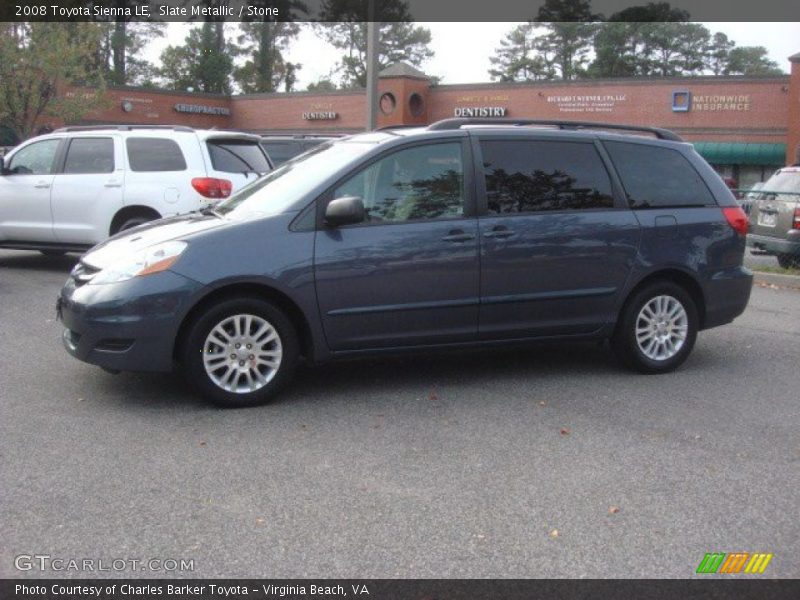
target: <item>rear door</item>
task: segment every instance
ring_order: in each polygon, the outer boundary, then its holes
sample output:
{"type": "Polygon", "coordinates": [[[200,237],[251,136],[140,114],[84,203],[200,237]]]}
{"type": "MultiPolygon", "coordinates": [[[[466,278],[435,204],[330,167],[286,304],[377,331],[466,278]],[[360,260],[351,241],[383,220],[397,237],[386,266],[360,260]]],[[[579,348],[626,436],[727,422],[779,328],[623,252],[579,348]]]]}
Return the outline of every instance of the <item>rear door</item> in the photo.
{"type": "Polygon", "coordinates": [[[474,341],[477,334],[479,271],[477,247],[477,222],[474,215],[469,148],[464,137],[443,142],[419,144],[390,152],[336,186],[321,204],[338,197],[357,196],[363,198],[369,219],[362,224],[334,228],[322,227],[317,233],[315,243],[315,276],[319,307],[327,341],[331,349],[337,351],[474,341]]]}
{"type": "Polygon", "coordinates": [[[800,205],[800,168],[790,168],[778,170],[764,185],[763,189],[754,202],[751,211],[751,232],[757,235],[786,239],[788,233],[794,226],[795,211],[800,205]]]}
{"type": "Polygon", "coordinates": [[[71,137],[67,142],[66,153],[63,166],[54,178],[52,195],[53,229],[58,242],[84,244],[97,243],[108,237],[110,224],[114,215],[123,205],[123,190],[125,175],[124,163],[120,159],[122,155],[122,142],[118,135],[71,137]]]}
{"type": "Polygon", "coordinates": [[[613,321],[615,305],[631,270],[639,241],[640,231],[638,222],[615,187],[597,146],[593,140],[537,137],[480,134],[475,154],[480,153],[483,174],[478,176],[479,194],[485,201],[479,221],[481,268],[481,299],[479,330],[481,339],[502,339],[590,333],[613,321]]]}
{"type": "Polygon", "coordinates": [[[52,214],[50,201],[55,168],[60,151],[62,140],[53,138],[30,143],[20,148],[6,159],[6,173],[0,177],[0,239],[14,241],[55,242],[52,224],[52,214]]]}

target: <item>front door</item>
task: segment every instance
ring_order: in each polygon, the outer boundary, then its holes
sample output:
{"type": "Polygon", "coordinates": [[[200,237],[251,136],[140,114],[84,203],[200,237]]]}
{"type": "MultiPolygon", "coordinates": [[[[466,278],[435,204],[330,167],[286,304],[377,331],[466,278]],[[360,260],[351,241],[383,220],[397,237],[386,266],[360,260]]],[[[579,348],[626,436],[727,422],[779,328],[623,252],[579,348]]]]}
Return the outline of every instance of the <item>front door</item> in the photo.
{"type": "Polygon", "coordinates": [[[11,156],[6,165],[6,173],[0,177],[0,239],[10,241],[55,242],[52,226],[52,217],[50,200],[57,152],[61,141],[57,139],[48,139],[29,144],[20,149],[11,156]]]}
{"type": "Polygon", "coordinates": [[[477,336],[479,279],[477,225],[465,180],[470,177],[469,146],[458,139],[443,143],[417,145],[394,151],[372,163],[338,186],[326,200],[354,195],[362,198],[368,215],[365,223],[337,228],[322,227],[315,235],[315,273],[319,307],[328,344],[335,351],[473,341],[477,336]]]}
{"type": "Polygon", "coordinates": [[[484,340],[592,333],[614,319],[614,307],[633,265],[640,237],[638,221],[613,191],[610,176],[593,142],[484,137],[480,142],[483,170],[481,197],[485,199],[485,214],[480,217],[481,281],[480,337],[484,340]]]}

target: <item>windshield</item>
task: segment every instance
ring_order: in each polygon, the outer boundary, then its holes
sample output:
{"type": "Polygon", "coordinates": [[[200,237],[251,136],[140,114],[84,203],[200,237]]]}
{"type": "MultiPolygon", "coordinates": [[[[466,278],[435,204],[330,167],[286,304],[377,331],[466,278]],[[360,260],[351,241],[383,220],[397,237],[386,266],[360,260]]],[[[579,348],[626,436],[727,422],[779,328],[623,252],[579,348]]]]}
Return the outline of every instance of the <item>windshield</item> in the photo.
{"type": "Polygon", "coordinates": [[[352,142],[348,141],[321,145],[298,157],[285,163],[274,171],[244,187],[216,207],[216,213],[241,219],[279,214],[301,199],[327,178],[374,147],[373,143],[352,142]]]}

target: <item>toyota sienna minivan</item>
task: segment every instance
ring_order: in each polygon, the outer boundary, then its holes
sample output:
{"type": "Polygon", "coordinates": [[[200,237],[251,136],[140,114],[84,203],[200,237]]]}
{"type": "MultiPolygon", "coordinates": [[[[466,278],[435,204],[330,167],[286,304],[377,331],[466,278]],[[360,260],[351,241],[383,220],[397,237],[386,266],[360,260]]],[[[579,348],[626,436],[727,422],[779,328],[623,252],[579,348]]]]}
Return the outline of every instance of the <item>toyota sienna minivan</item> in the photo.
{"type": "Polygon", "coordinates": [[[746,309],[753,275],[742,265],[748,222],[727,186],[707,163],[674,133],[662,129],[559,121],[450,119],[423,128],[374,131],[326,143],[251,183],[212,209],[142,225],[113,237],[84,254],[59,295],[56,307],[65,327],[63,342],[71,355],[111,371],[169,371],[178,366],[196,391],[223,407],[262,404],[287,385],[300,358],[316,364],[341,357],[555,339],[607,339],[623,363],[642,373],[672,372],[688,358],[699,331],[731,322],[746,309]]]}

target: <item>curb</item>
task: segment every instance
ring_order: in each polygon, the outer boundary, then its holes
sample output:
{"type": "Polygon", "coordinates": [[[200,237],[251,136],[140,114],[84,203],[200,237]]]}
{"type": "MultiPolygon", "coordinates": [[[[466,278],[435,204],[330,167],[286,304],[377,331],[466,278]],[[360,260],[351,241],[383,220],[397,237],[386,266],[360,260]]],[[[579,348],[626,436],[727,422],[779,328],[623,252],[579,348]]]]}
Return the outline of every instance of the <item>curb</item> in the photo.
{"type": "Polygon", "coordinates": [[[755,284],[760,284],[773,285],[781,287],[800,289],[800,276],[763,272],[757,271],[753,271],[755,284]]]}

